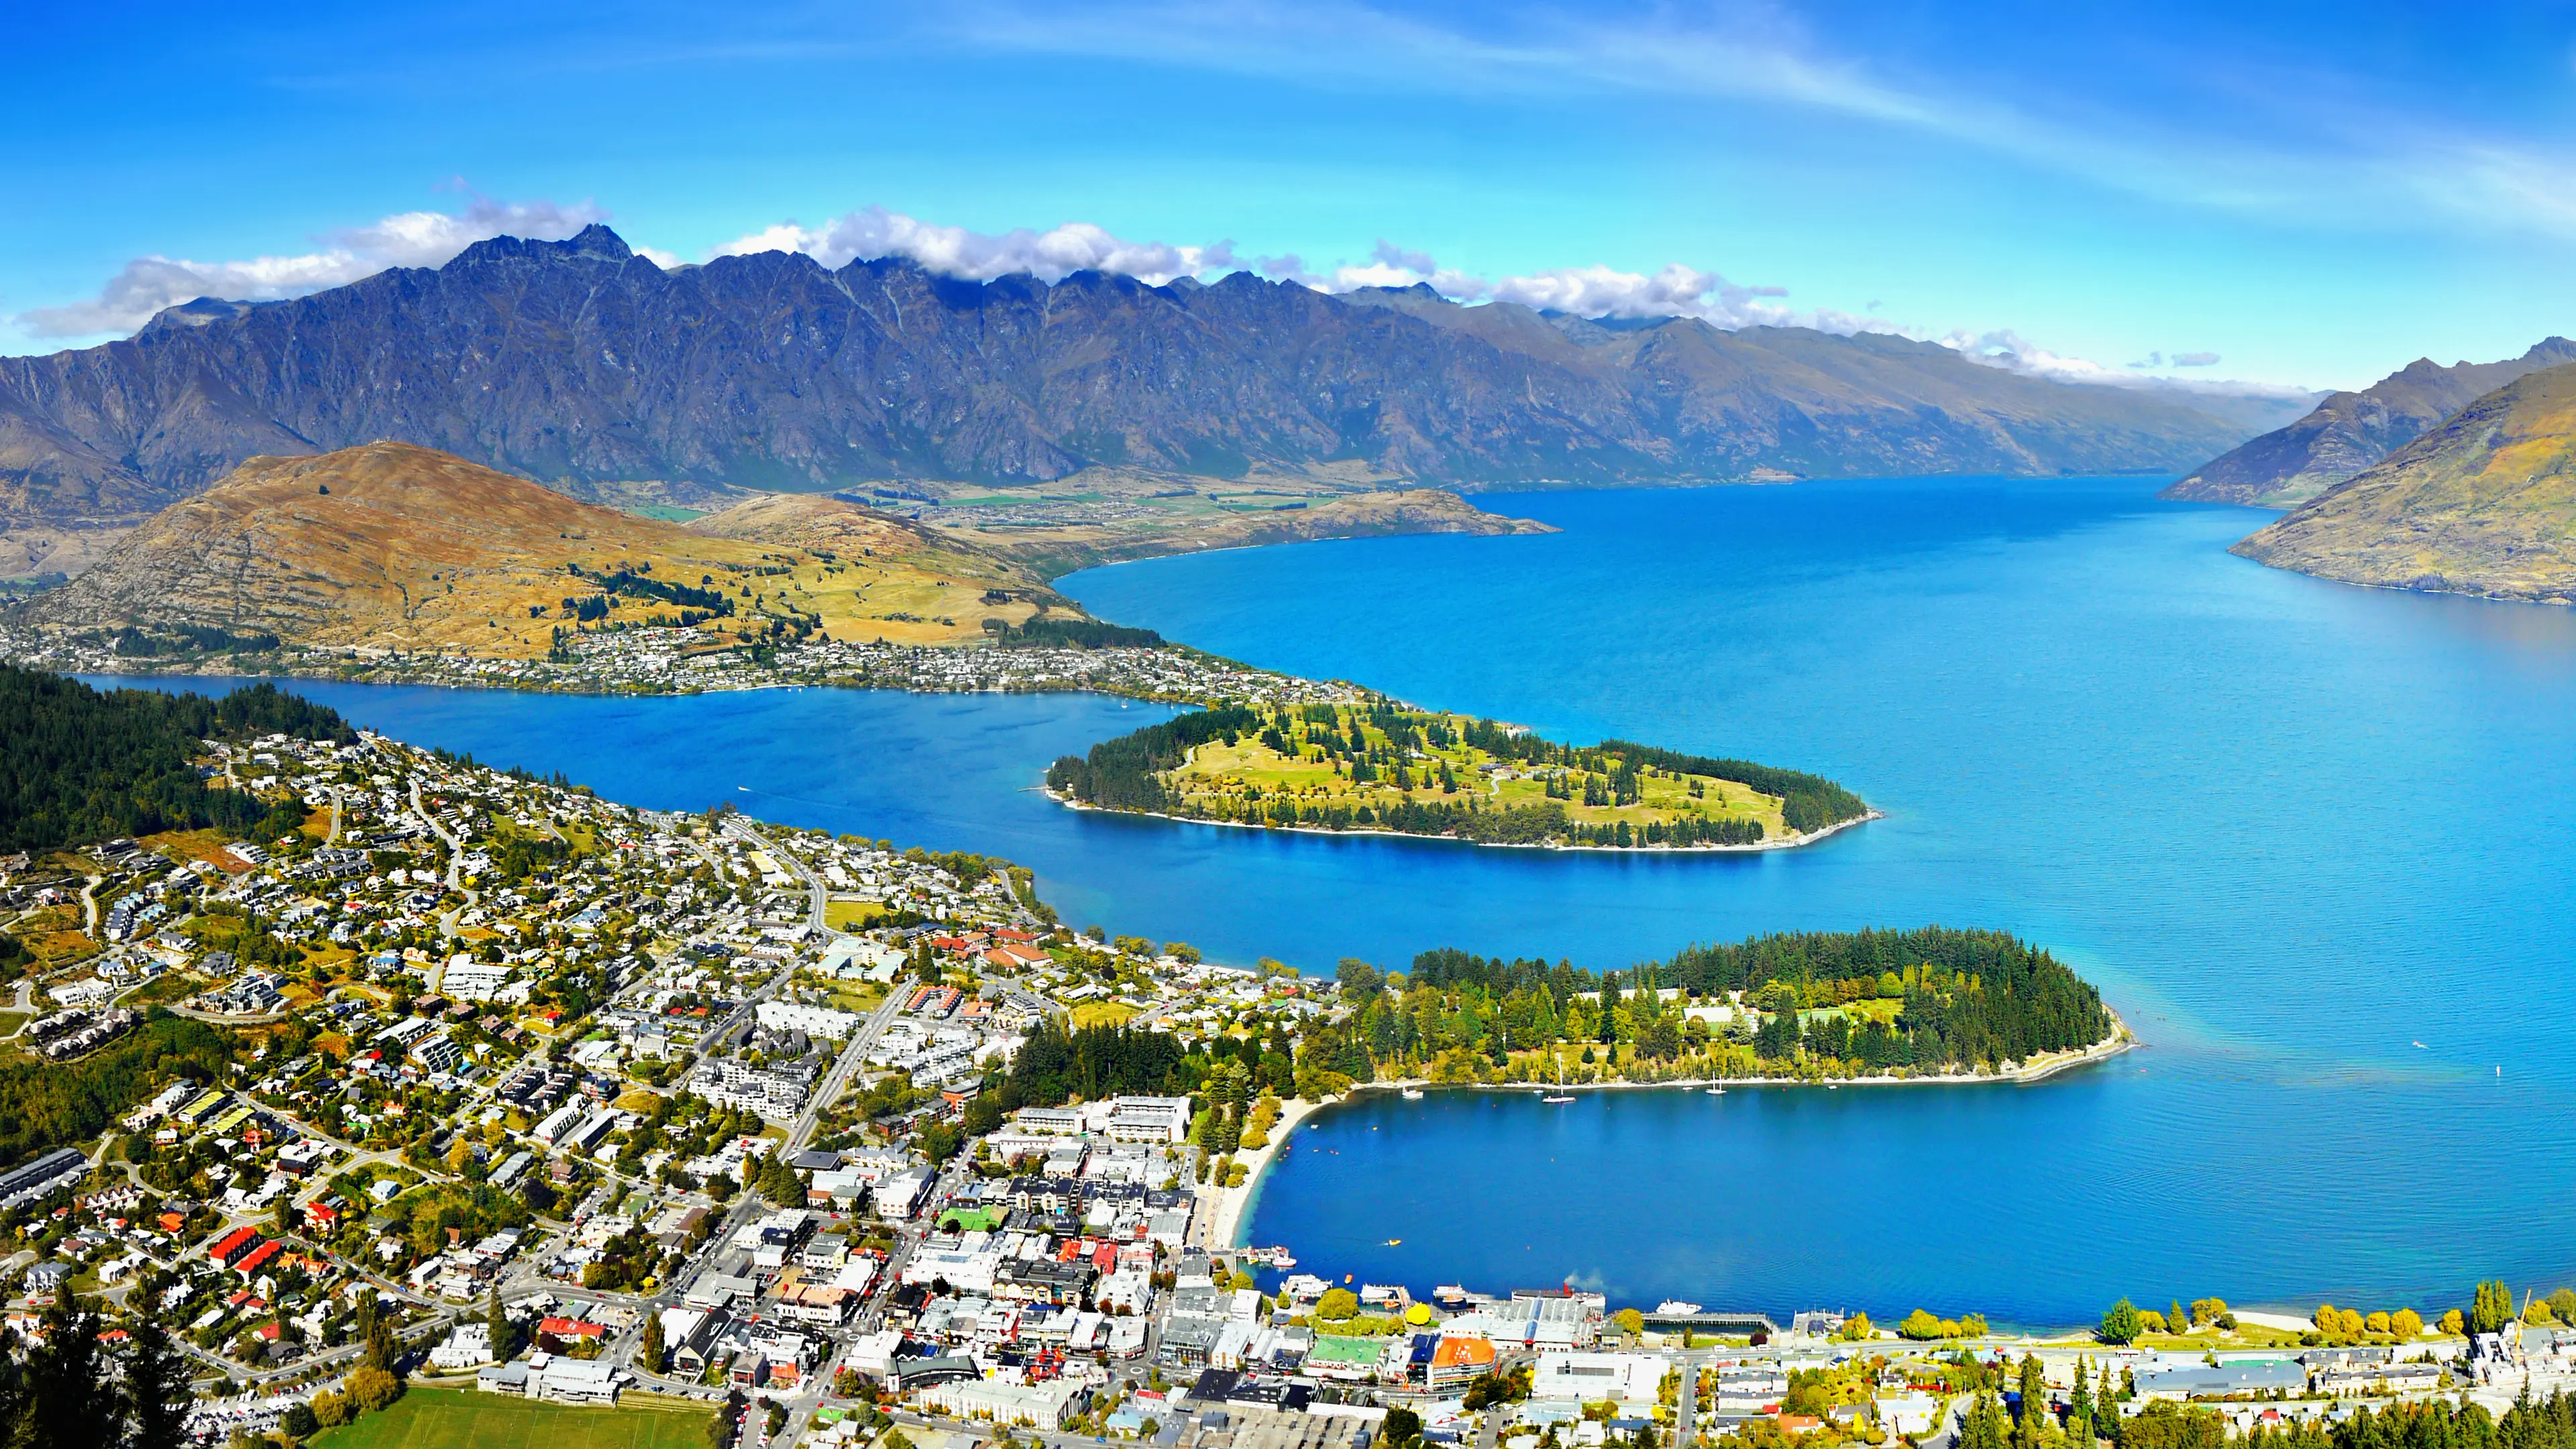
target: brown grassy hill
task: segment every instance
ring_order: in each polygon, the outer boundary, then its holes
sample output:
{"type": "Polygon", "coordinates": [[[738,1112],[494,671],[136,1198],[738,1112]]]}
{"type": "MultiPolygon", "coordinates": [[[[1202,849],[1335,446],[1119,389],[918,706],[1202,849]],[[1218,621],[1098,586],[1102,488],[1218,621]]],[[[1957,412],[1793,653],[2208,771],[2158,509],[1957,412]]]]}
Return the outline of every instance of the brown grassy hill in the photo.
{"type": "Polygon", "coordinates": [[[565,602],[599,596],[609,624],[678,616],[689,604],[650,597],[656,586],[724,594],[734,611],[707,624],[711,645],[789,615],[817,618],[829,636],[944,644],[980,637],[983,617],[1026,618],[1032,604],[986,605],[978,597],[993,570],[989,560],[962,550],[919,550],[899,560],[846,559],[828,551],[728,538],[584,504],[529,482],[429,448],[380,442],[313,457],[253,457],[202,495],[171,506],[133,530],[89,573],[20,607],[18,620],[70,631],[192,625],[274,633],[290,643],[459,652],[505,658],[544,654],[557,628],[573,626],[565,602]]]}
{"type": "Polygon", "coordinates": [[[2354,583],[2576,604],[2576,364],[2532,373],[2476,400],[2413,443],[2236,545],[2232,551],[2266,564],[2354,583]]]}
{"type": "Polygon", "coordinates": [[[2475,399],[2540,369],[2576,362],[2576,342],[2550,336],[2517,359],[2483,364],[2461,361],[2446,368],[2422,358],[2361,392],[2335,392],[2299,421],[2243,443],[2175,483],[2160,497],[2292,509],[2377,463],[2475,399]]]}

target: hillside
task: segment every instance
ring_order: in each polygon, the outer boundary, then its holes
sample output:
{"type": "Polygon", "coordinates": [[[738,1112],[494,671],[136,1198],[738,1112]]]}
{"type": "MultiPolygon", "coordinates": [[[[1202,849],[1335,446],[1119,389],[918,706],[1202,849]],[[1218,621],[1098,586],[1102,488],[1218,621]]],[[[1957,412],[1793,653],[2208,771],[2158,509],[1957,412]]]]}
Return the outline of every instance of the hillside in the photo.
{"type": "Polygon", "coordinates": [[[438,269],[397,269],[290,302],[174,307],[127,341],[49,356],[0,358],[0,531],[120,526],[205,488],[252,456],[291,456],[397,438],[576,492],[680,498],[713,485],[811,492],[878,486],[919,500],[1106,469],[1156,470],[1203,478],[1326,477],[1348,485],[1603,484],[1941,472],[2033,474],[2177,469],[2241,441],[2248,429],[2169,395],[2041,381],[1903,338],[1769,327],[1723,332],[1691,319],[1597,323],[1505,305],[1462,307],[1421,289],[1333,296],[1240,273],[1208,286],[1081,272],[1051,286],[1026,276],[961,283],[895,258],[826,269],[807,256],[766,252],[665,271],[598,226],[564,243],[487,240],[438,269]]]}
{"type": "Polygon", "coordinates": [[[2204,465],[2159,495],[2169,499],[2292,508],[2376,464],[2476,398],[2531,372],[2576,361],[2576,342],[2554,336],[2541,341],[2520,358],[2488,364],[2460,362],[2445,368],[2423,358],[2362,391],[2333,393],[2297,423],[2253,439],[2204,465]]]}
{"type": "Polygon", "coordinates": [[[428,448],[381,442],[314,457],[255,457],[205,493],[167,509],[125,537],[94,570],[13,610],[14,621],[67,631],[136,630],[126,652],[233,646],[272,637],[296,644],[527,658],[548,653],[557,631],[665,622],[696,624],[710,646],[818,630],[834,636],[935,644],[980,638],[985,616],[1022,621],[1036,612],[1034,575],[991,554],[926,542],[897,556],[728,538],[584,504],[527,481],[428,448]],[[986,590],[1021,590],[1011,601],[985,601],[986,590]]]}
{"type": "Polygon", "coordinates": [[[2260,562],[2352,583],[2576,604],[2576,364],[2534,372],[2476,400],[2402,450],[2237,544],[2232,551],[2260,562]]]}
{"type": "Polygon", "coordinates": [[[208,789],[191,763],[205,751],[200,740],[282,732],[305,738],[354,742],[357,736],[335,712],[264,684],[238,689],[219,699],[135,689],[101,692],[73,679],[0,663],[0,853],[211,826],[265,841],[302,824],[303,803],[267,801],[240,789],[208,789]]]}

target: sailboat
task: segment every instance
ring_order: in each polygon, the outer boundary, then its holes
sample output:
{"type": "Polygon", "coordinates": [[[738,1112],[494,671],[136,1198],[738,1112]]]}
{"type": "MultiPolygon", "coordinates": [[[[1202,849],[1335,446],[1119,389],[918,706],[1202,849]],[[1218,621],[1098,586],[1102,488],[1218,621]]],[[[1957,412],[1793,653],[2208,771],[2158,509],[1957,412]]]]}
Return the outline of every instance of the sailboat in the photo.
{"type": "Polygon", "coordinates": [[[1558,1082],[1556,1090],[1552,1093],[1542,1093],[1541,1099],[1544,1104],[1571,1104],[1575,1099],[1571,1094],[1564,1091],[1562,1081],[1562,1055],[1555,1055],[1558,1082]]]}
{"type": "Polygon", "coordinates": [[[1722,1085],[1712,1085],[1706,1089],[1706,1094],[1714,1096],[1725,1095],[1725,1087],[1722,1085]]]}

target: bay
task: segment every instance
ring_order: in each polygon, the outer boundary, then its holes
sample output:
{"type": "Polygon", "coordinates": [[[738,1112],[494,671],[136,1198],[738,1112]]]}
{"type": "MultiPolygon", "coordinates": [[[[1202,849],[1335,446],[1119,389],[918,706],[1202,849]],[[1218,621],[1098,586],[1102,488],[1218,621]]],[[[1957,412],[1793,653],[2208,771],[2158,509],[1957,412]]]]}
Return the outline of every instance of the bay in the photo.
{"type": "Polygon", "coordinates": [[[2576,617],[2564,610],[2360,590],[2263,569],[2223,553],[2266,514],[2152,501],[2153,479],[1808,483],[1797,487],[1491,496],[1486,504],[1559,524],[1554,536],[1375,540],[1210,554],[1088,571],[1061,584],[1097,613],[1258,664],[1363,682],[1422,703],[1494,714],[1578,742],[1613,734],[1828,773],[1890,815],[1809,849],[1752,856],[1612,856],[1234,830],[1067,812],[1031,790],[1048,759],[1167,713],[1095,698],[778,691],[641,700],[298,684],[395,736],[570,777],[632,804],[697,809],[728,798],[752,815],[1021,860],[1069,920],[1327,972],[1343,954],[1397,966],[1433,944],[1623,967],[1698,939],[1936,921],[2019,931],[2100,982],[2147,1048],[2040,1086],[1595,1094],[1568,1108],[1493,1093],[1369,1099],[1316,1117],[1265,1182],[1250,1230],[1320,1268],[1415,1286],[1589,1283],[1628,1303],[1673,1297],[1775,1310],[1832,1303],[1892,1318],[1917,1305],[2035,1324],[2089,1320],[2114,1296],[2440,1308],[2485,1275],[2545,1288],[2576,1271],[2564,1210],[2576,1188],[2576,945],[2568,850],[2576,841],[2576,617]]]}

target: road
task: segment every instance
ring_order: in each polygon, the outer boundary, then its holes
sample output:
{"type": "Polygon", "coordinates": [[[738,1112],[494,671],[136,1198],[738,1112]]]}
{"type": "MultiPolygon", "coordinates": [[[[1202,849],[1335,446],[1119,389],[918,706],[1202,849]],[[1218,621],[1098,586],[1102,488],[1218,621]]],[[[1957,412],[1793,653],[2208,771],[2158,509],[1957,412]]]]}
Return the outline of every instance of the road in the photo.
{"type": "MultiPolygon", "coordinates": [[[[416,776],[410,780],[410,797],[413,811],[450,851],[446,883],[448,888],[464,897],[465,905],[440,913],[439,924],[443,937],[451,941],[459,935],[457,920],[462,910],[472,908],[479,904],[479,894],[463,883],[461,859],[464,847],[461,838],[449,832],[424,805],[419,782],[416,776]]],[[[446,962],[444,955],[433,964],[427,983],[427,990],[434,995],[441,989],[446,962]]]]}

